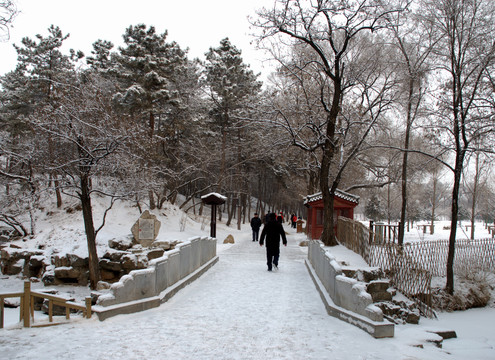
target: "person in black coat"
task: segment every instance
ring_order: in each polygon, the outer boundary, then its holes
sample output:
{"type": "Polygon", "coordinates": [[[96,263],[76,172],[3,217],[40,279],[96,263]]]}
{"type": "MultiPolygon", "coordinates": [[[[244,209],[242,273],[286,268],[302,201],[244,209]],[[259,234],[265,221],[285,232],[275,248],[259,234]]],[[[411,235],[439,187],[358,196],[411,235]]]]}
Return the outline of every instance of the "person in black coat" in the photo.
{"type": "Polygon", "coordinates": [[[269,216],[269,221],[265,225],[262,231],[260,239],[260,246],[263,246],[264,241],[266,236],[266,245],[267,261],[268,271],[272,271],[272,263],[277,270],[279,261],[280,247],[280,236],[282,239],[284,246],[287,246],[287,241],[284,229],[282,224],[277,221],[275,213],[271,213],[269,216]]]}
{"type": "Polygon", "coordinates": [[[252,241],[258,241],[259,235],[259,230],[261,226],[262,222],[257,213],[255,213],[253,218],[252,218],[250,223],[252,230],[252,241]]]}

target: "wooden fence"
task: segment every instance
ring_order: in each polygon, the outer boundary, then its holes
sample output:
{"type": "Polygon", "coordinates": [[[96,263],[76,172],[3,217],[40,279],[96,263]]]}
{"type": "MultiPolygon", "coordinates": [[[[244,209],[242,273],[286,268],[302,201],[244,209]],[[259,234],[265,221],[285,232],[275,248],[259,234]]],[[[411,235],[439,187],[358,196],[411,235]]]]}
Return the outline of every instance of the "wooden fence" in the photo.
{"type": "Polygon", "coordinates": [[[4,300],[7,298],[20,298],[20,312],[19,321],[23,322],[23,327],[37,327],[55,325],[62,323],[62,322],[53,322],[53,306],[60,306],[65,308],[65,316],[66,320],[70,320],[70,310],[72,309],[82,311],[84,317],[91,318],[91,297],[85,297],[85,305],[81,305],[73,302],[68,301],[64,298],[40,292],[32,291],[30,282],[25,280],[24,287],[24,291],[21,293],[0,293],[0,328],[4,328],[4,300]],[[34,298],[42,298],[48,300],[48,311],[49,323],[44,323],[34,324],[34,298]]]}
{"type": "MultiPolygon", "coordinates": [[[[446,277],[447,260],[449,240],[422,241],[405,244],[401,247],[393,243],[393,235],[388,237],[388,241],[384,241],[386,227],[380,227],[381,235],[377,236],[368,228],[359,222],[339,217],[338,222],[338,238],[340,242],[350,249],[360,254],[369,265],[379,267],[389,272],[393,284],[408,297],[417,299],[424,312],[432,314],[431,307],[431,280],[433,276],[446,277]]],[[[492,237],[487,239],[465,240],[457,240],[455,245],[454,266],[454,273],[480,271],[495,271],[495,241],[492,237]]]]}
{"type": "MultiPolygon", "coordinates": [[[[468,239],[457,240],[455,245],[454,266],[454,273],[470,271],[491,271],[495,270],[495,240],[490,238],[484,239],[466,240],[468,239]]],[[[403,248],[403,252],[412,259],[412,266],[428,270],[434,276],[442,277],[446,276],[447,260],[449,240],[435,240],[433,241],[426,241],[404,244],[403,248]]],[[[375,262],[379,261],[376,255],[374,259],[375,262]]]]}
{"type": "MultiPolygon", "coordinates": [[[[434,312],[431,306],[431,280],[432,276],[429,271],[417,265],[409,255],[401,250],[399,246],[393,242],[393,236],[388,236],[389,241],[384,241],[385,236],[376,236],[369,228],[358,222],[347,218],[339,217],[338,222],[338,238],[340,243],[361,255],[366,262],[371,266],[379,267],[387,272],[393,285],[406,296],[415,301],[418,305],[423,315],[430,317],[434,317],[434,312]]],[[[381,226],[381,232],[388,228],[381,226]]]]}
{"type": "Polygon", "coordinates": [[[370,243],[380,243],[378,244],[390,242],[394,243],[398,241],[398,236],[399,224],[391,224],[375,223],[372,221],[370,221],[369,228],[372,231],[369,231],[370,243]]]}

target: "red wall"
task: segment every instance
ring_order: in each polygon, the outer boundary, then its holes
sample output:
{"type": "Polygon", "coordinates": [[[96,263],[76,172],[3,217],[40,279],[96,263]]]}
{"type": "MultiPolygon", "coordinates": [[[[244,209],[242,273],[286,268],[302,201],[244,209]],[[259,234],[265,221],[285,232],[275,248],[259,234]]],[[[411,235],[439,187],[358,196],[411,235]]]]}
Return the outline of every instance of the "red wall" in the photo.
{"type": "MultiPolygon", "coordinates": [[[[308,206],[307,231],[308,236],[312,239],[320,239],[323,229],[323,199],[312,202],[308,202],[307,205],[308,206]]],[[[353,219],[354,209],[357,205],[357,204],[338,198],[334,198],[334,212],[335,234],[337,230],[337,220],[338,216],[341,216],[353,219]]]]}

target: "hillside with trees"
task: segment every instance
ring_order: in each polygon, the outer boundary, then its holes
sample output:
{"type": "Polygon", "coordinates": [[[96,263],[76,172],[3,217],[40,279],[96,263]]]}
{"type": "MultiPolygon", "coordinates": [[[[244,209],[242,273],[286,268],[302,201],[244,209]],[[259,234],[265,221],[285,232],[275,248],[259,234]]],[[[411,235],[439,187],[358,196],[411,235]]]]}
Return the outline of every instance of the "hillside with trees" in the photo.
{"type": "MultiPolygon", "coordinates": [[[[36,235],[35,210],[52,198],[53,206],[61,209],[68,198],[76,198],[81,204],[90,259],[92,288],[99,279],[95,241],[115,200],[131,200],[141,211],[163,208],[165,203],[178,204],[185,212],[202,212],[201,196],[212,191],[225,195],[228,200],[219,213],[230,227],[248,221],[252,213],[274,210],[304,214],[303,197],[322,191],[325,205],[323,243],[335,246],[333,196],[338,188],[361,196],[362,213],[374,220],[400,221],[399,244],[407,221],[434,221],[441,216],[451,220],[449,266],[452,270],[457,221],[462,218],[492,222],[495,215],[491,167],[495,126],[495,83],[492,76],[495,64],[495,4],[490,0],[392,1],[324,1],[276,0],[273,7],[262,9],[252,19],[259,46],[269,51],[276,64],[269,81],[265,85],[243,60],[241,51],[227,37],[205,49],[205,61],[188,58],[188,51],[149,24],[130,25],[123,34],[124,44],[117,48],[108,40],[96,38],[90,55],[74,49],[64,53],[61,48],[68,37],[57,25],[16,45],[18,60],[16,68],[0,77],[0,221],[21,236],[36,235]],[[106,211],[96,219],[92,209],[92,198],[97,194],[106,199],[106,211]]],[[[449,270],[446,289],[453,293],[453,276],[449,270]]]]}

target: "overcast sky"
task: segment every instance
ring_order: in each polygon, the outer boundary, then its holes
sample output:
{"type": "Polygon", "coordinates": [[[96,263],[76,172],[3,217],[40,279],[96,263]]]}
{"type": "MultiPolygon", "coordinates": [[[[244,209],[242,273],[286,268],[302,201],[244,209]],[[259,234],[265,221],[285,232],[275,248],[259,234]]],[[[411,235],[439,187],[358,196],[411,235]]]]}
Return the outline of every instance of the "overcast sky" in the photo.
{"type": "Polygon", "coordinates": [[[155,26],[158,33],[168,32],[168,41],[176,41],[183,49],[189,48],[189,58],[203,57],[210,47],[217,47],[222,39],[228,36],[234,46],[242,50],[242,55],[245,63],[249,64],[255,73],[263,72],[264,74],[269,72],[263,62],[266,56],[263,52],[255,50],[250,43],[253,39],[247,16],[255,16],[255,10],[265,6],[270,8],[275,0],[187,0],[183,1],[173,0],[87,0],[83,1],[65,0],[15,0],[20,13],[15,19],[10,30],[10,40],[0,43],[0,75],[14,69],[17,56],[12,44],[20,44],[22,38],[27,36],[34,39],[36,34],[47,36],[47,28],[52,24],[60,27],[64,34],[70,33],[69,39],[64,42],[63,52],[68,54],[68,49],[82,50],[88,56],[94,42],[99,39],[110,40],[117,46],[122,44],[122,35],[128,26],[142,23],[155,26]]]}

